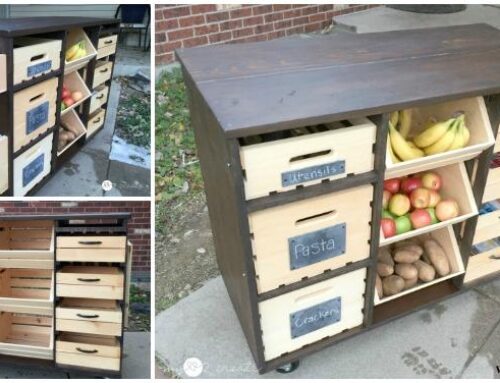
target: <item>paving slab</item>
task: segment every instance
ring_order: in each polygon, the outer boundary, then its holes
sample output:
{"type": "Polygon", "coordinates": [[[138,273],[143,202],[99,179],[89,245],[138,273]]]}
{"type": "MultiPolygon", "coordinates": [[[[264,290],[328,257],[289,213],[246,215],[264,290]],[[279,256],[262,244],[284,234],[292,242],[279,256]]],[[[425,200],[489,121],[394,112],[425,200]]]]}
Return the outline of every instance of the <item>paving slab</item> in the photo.
{"type": "Polygon", "coordinates": [[[290,374],[283,375],[273,371],[264,375],[258,374],[235,313],[231,304],[221,277],[209,281],[201,288],[157,316],[156,321],[156,354],[168,368],[181,377],[189,377],[182,368],[187,358],[197,358],[204,364],[200,378],[452,378],[464,373],[464,367],[468,362],[467,375],[478,378],[491,378],[491,368],[485,371],[483,366],[471,364],[471,360],[486,342],[500,320],[500,305],[486,296],[472,290],[340,343],[302,359],[299,369],[290,374]]]}
{"type": "Polygon", "coordinates": [[[496,28],[500,28],[500,7],[493,5],[470,5],[470,3],[464,11],[447,14],[427,14],[403,11],[385,7],[384,6],[344,15],[334,17],[334,22],[338,28],[343,28],[360,33],[366,33],[392,31],[406,29],[414,29],[460,25],[479,23],[487,23],[496,28]]]}

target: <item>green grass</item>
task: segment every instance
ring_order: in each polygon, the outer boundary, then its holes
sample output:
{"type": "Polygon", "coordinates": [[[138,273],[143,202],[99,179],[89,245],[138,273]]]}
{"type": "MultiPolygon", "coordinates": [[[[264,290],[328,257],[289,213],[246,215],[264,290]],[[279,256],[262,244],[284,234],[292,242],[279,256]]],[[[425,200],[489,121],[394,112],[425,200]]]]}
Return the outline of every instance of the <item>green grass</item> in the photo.
{"type": "Polygon", "coordinates": [[[120,98],[120,102],[119,109],[117,113],[117,126],[120,136],[128,142],[138,146],[149,148],[151,144],[150,111],[150,105],[147,97],[142,97],[135,94],[130,95],[122,94],[120,98]]]}
{"type": "Polygon", "coordinates": [[[171,72],[164,72],[157,83],[156,100],[156,200],[159,206],[158,211],[158,216],[160,223],[164,216],[161,212],[169,205],[181,203],[203,191],[203,182],[196,152],[194,133],[191,127],[186,90],[180,69],[175,69],[171,72]],[[187,185],[188,193],[184,192],[187,185]]]}

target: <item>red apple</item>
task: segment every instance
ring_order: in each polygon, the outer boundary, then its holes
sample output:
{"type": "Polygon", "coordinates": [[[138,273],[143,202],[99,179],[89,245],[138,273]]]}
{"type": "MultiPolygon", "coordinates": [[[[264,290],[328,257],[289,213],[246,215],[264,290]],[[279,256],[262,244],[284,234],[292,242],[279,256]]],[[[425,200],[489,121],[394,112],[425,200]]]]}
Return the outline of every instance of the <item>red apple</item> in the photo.
{"type": "Polygon", "coordinates": [[[384,237],[387,238],[394,236],[396,233],[396,225],[393,219],[387,218],[385,218],[381,220],[381,226],[383,233],[384,237]]]}
{"type": "Polygon", "coordinates": [[[63,88],[61,96],[62,99],[65,99],[71,96],[71,92],[65,88],[63,88]]]}
{"type": "Polygon", "coordinates": [[[384,190],[386,190],[393,194],[397,193],[399,192],[400,184],[400,180],[399,178],[395,178],[393,179],[385,180],[384,183],[384,190]]]}
{"type": "Polygon", "coordinates": [[[389,191],[385,190],[383,192],[383,208],[384,210],[387,209],[389,201],[392,195],[389,191]]]}
{"type": "Polygon", "coordinates": [[[436,216],[440,221],[444,221],[453,218],[457,217],[459,213],[459,207],[456,201],[449,199],[440,201],[435,208],[436,216]]]}
{"type": "Polygon", "coordinates": [[[397,216],[401,216],[405,214],[409,211],[411,206],[409,197],[403,194],[399,193],[397,193],[392,196],[389,201],[389,211],[393,214],[397,216]]]}
{"type": "Polygon", "coordinates": [[[401,182],[401,191],[406,194],[409,194],[414,190],[418,188],[422,187],[422,182],[420,178],[416,176],[412,176],[405,179],[401,182]]]}
{"type": "Polygon", "coordinates": [[[65,106],[69,107],[75,103],[73,99],[71,97],[67,97],[63,99],[63,102],[67,105],[65,106]]]}
{"type": "Polygon", "coordinates": [[[428,207],[433,208],[440,202],[441,198],[440,194],[437,191],[433,190],[429,190],[429,202],[428,207]]]}
{"type": "Polygon", "coordinates": [[[430,199],[430,195],[429,190],[428,190],[424,188],[417,188],[411,192],[410,198],[411,204],[414,208],[420,209],[424,209],[428,207],[430,199]]]}
{"type": "Polygon", "coordinates": [[[432,218],[428,211],[423,209],[417,209],[410,213],[410,218],[412,225],[413,228],[416,229],[430,225],[432,222],[432,218]]]}
{"type": "Polygon", "coordinates": [[[442,185],[442,181],[440,175],[436,173],[432,172],[427,172],[422,175],[422,183],[425,188],[432,190],[439,191],[442,185]]]}

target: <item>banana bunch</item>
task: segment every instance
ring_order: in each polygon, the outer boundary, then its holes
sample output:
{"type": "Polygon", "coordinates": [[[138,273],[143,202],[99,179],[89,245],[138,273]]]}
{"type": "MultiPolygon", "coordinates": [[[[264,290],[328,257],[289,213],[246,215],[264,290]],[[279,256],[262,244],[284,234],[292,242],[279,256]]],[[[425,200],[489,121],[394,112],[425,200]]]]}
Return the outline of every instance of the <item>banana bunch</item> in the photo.
{"type": "Polygon", "coordinates": [[[67,62],[73,61],[83,57],[87,55],[85,42],[82,40],[70,47],[66,52],[65,57],[67,62]]]}
{"type": "Polygon", "coordinates": [[[464,147],[468,144],[470,137],[470,132],[465,124],[465,115],[462,113],[457,116],[441,122],[431,119],[424,130],[416,136],[411,139],[409,137],[411,126],[412,114],[411,110],[395,111],[391,114],[389,122],[389,131],[388,150],[393,163],[410,160],[447,151],[459,149],[464,147]]]}

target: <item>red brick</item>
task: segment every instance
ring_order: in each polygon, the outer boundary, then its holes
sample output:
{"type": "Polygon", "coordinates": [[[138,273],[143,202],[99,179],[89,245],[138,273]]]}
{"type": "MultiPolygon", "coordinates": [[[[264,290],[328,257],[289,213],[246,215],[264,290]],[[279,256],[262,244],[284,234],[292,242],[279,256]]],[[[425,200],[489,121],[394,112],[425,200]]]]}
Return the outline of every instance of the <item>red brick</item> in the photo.
{"type": "Polygon", "coordinates": [[[246,26],[250,26],[259,24],[263,24],[264,22],[263,16],[254,16],[256,17],[252,17],[244,19],[243,20],[243,25],[246,26]]]}
{"type": "Polygon", "coordinates": [[[335,9],[333,4],[321,4],[323,5],[319,5],[319,12],[324,12],[335,9]]]}
{"type": "Polygon", "coordinates": [[[253,34],[253,28],[249,27],[247,28],[246,28],[235,30],[232,31],[232,35],[234,39],[243,37],[248,36],[253,34]]]}
{"type": "Polygon", "coordinates": [[[279,31],[275,31],[268,34],[268,40],[284,37],[286,36],[285,31],[281,30],[279,31]]]}
{"type": "Polygon", "coordinates": [[[161,33],[156,33],[155,36],[155,40],[156,44],[161,43],[166,41],[166,37],[165,33],[161,33]]]}
{"type": "Polygon", "coordinates": [[[229,12],[225,11],[221,12],[209,13],[205,15],[207,22],[207,23],[218,22],[223,21],[229,19],[229,12]]]}
{"type": "Polygon", "coordinates": [[[183,18],[178,19],[180,27],[187,27],[195,25],[197,25],[205,23],[205,19],[203,15],[194,15],[196,16],[191,16],[183,18]]]}
{"type": "Polygon", "coordinates": [[[254,28],[254,32],[255,34],[259,34],[273,31],[273,24],[266,24],[262,25],[259,25],[254,28]]]}
{"type": "Polygon", "coordinates": [[[250,7],[244,7],[236,9],[230,11],[230,17],[233,19],[238,18],[251,16],[252,14],[252,8],[250,7]]]}
{"type": "Polygon", "coordinates": [[[296,18],[292,20],[293,22],[293,26],[301,25],[306,24],[309,22],[309,18],[307,16],[303,16],[303,17],[296,18]]]}
{"type": "Polygon", "coordinates": [[[314,14],[318,12],[318,6],[312,6],[308,7],[301,9],[302,15],[305,16],[314,14]]]}
{"type": "Polygon", "coordinates": [[[221,31],[232,30],[236,29],[241,28],[243,24],[242,19],[238,19],[234,20],[231,20],[220,23],[219,26],[221,31]]]}
{"type": "Polygon", "coordinates": [[[280,29],[288,28],[292,26],[292,20],[285,20],[283,21],[279,21],[274,23],[274,26],[275,30],[280,29]]]}
{"type": "Polygon", "coordinates": [[[283,19],[283,13],[281,12],[276,12],[274,13],[268,14],[264,16],[264,20],[266,23],[281,20],[283,19]]]}
{"type": "Polygon", "coordinates": [[[301,16],[301,10],[299,9],[292,9],[294,10],[285,11],[283,14],[283,15],[285,19],[299,17],[301,16]]]}
{"type": "Polygon", "coordinates": [[[163,13],[162,11],[157,9],[156,11],[155,9],[155,20],[158,21],[163,19],[163,13]]]}
{"type": "Polygon", "coordinates": [[[304,26],[300,26],[296,27],[290,28],[285,31],[286,35],[287,36],[295,34],[302,33],[304,32],[304,26]]]}
{"type": "Polygon", "coordinates": [[[188,29],[183,29],[172,31],[167,34],[169,40],[172,41],[179,40],[191,37],[193,36],[193,29],[191,28],[186,28],[188,29]]]}
{"type": "Polygon", "coordinates": [[[197,4],[191,6],[191,13],[194,14],[205,13],[212,12],[217,10],[217,8],[216,4],[197,4]]]}
{"type": "Polygon", "coordinates": [[[188,16],[190,13],[190,7],[186,5],[186,6],[173,7],[169,8],[165,8],[163,11],[163,15],[165,19],[174,18],[185,16],[188,16]]]}
{"type": "Polygon", "coordinates": [[[289,4],[273,4],[273,10],[276,11],[281,11],[286,10],[291,8],[291,5],[289,4]]]}
{"type": "Polygon", "coordinates": [[[270,3],[269,5],[260,5],[252,8],[252,11],[253,15],[259,15],[269,13],[273,11],[273,7],[270,3]]]}
{"type": "Polygon", "coordinates": [[[170,20],[157,21],[155,27],[157,32],[158,31],[163,31],[175,29],[179,28],[179,24],[177,19],[168,19],[170,20]]]}
{"type": "Polygon", "coordinates": [[[227,31],[225,32],[218,33],[210,35],[209,34],[209,39],[210,43],[217,43],[229,40],[231,39],[232,35],[231,31],[227,31]]]}
{"type": "Polygon", "coordinates": [[[321,23],[312,23],[314,24],[309,24],[305,26],[305,32],[308,33],[321,30],[322,28],[322,27],[321,23]]]}
{"type": "Polygon", "coordinates": [[[317,13],[319,14],[310,15],[309,17],[309,21],[312,22],[324,21],[326,18],[326,13],[317,13]]]}
{"type": "MultiPolygon", "coordinates": [[[[183,47],[186,48],[197,46],[204,45],[208,43],[208,39],[207,36],[198,36],[200,37],[196,37],[184,40],[182,42],[183,47]]],[[[135,220],[138,221],[140,220],[135,220]]]]}
{"type": "Polygon", "coordinates": [[[206,25],[195,27],[194,30],[196,36],[203,35],[205,35],[218,32],[219,30],[219,24],[208,24],[210,25],[206,25]]]}

